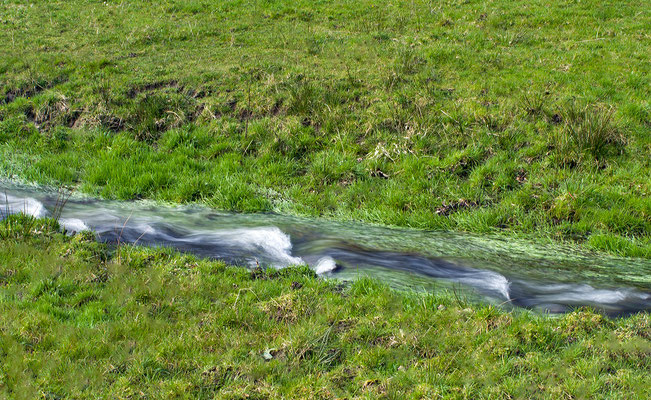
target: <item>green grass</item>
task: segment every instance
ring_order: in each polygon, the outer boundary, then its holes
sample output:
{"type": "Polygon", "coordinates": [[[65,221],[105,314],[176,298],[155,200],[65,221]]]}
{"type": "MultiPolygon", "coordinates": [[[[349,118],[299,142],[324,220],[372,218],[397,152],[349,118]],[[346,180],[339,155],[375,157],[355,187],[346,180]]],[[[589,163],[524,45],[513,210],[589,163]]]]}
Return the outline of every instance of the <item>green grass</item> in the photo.
{"type": "Polygon", "coordinates": [[[430,229],[505,233],[579,242],[590,248],[626,256],[651,258],[651,103],[651,45],[647,34],[651,21],[651,11],[640,1],[402,1],[292,1],[162,1],[152,2],[4,1],[0,14],[0,172],[3,176],[42,183],[76,185],[88,193],[119,199],[149,198],[177,202],[201,202],[218,208],[242,211],[274,211],[430,229]]]}
{"type": "Polygon", "coordinates": [[[226,399],[309,398],[392,399],[417,398],[648,398],[651,348],[648,312],[612,321],[588,310],[579,310],[557,318],[520,311],[506,312],[491,306],[471,305],[449,293],[429,294],[393,291],[366,277],[349,284],[320,279],[305,267],[263,271],[232,267],[167,250],[131,247],[110,248],[96,242],[92,233],[82,233],[69,238],[57,232],[57,222],[16,215],[0,222],[0,398],[51,398],[215,398],[226,399]]]}

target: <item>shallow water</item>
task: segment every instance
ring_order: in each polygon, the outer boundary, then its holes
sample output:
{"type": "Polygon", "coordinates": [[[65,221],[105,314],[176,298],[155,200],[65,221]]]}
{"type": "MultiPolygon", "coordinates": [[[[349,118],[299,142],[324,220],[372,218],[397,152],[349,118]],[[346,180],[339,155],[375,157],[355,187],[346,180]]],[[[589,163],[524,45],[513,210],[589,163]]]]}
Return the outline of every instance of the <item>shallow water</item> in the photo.
{"type": "MultiPolygon", "coordinates": [[[[524,307],[550,313],[564,312],[579,306],[595,307],[610,315],[619,315],[651,309],[651,262],[647,260],[618,258],[577,250],[576,248],[489,236],[388,228],[360,223],[344,223],[271,214],[238,214],[221,212],[198,206],[168,206],[147,202],[119,202],[77,197],[72,197],[65,206],[60,221],[67,231],[94,230],[102,241],[166,246],[235,264],[254,266],[258,264],[280,268],[290,265],[307,263],[320,275],[347,280],[365,276],[377,277],[395,287],[422,290],[452,289],[470,299],[480,299],[505,306],[524,307]]],[[[39,217],[51,215],[57,199],[56,193],[45,189],[0,182],[0,202],[3,212],[23,212],[39,217]]]]}

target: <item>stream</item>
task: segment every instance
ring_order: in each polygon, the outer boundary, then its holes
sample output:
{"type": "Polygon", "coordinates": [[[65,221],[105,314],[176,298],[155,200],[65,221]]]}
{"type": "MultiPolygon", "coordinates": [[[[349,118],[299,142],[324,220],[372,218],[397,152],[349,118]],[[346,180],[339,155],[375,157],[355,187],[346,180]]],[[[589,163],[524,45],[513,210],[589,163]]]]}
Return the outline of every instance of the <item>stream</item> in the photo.
{"type": "MultiPolygon", "coordinates": [[[[102,200],[74,195],[70,198],[61,214],[60,224],[70,233],[86,230],[93,230],[101,241],[112,243],[121,242],[152,246],[165,246],[238,265],[252,266],[261,265],[278,268],[306,263],[320,275],[333,279],[352,280],[367,276],[374,277],[396,288],[424,291],[450,290],[469,300],[486,302],[506,307],[521,307],[547,313],[562,313],[581,306],[591,306],[611,316],[616,316],[651,310],[651,260],[623,258],[580,250],[575,247],[494,236],[391,228],[356,222],[348,223],[273,214],[242,214],[223,212],[196,205],[172,206],[145,201],[123,202],[102,200]]],[[[38,217],[51,216],[57,201],[57,193],[43,188],[0,182],[0,214],[23,212],[38,217]]]]}

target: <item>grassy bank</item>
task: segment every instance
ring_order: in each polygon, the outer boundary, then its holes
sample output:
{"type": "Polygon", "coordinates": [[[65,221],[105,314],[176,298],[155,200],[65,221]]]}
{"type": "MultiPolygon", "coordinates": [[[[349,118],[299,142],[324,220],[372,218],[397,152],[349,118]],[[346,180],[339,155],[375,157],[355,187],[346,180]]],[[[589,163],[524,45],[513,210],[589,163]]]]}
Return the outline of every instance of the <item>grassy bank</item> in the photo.
{"type": "Polygon", "coordinates": [[[523,234],[580,242],[591,248],[627,256],[651,257],[651,109],[650,10],[637,1],[427,1],[240,2],[170,1],[153,2],[5,1],[0,12],[0,168],[2,175],[36,182],[75,185],[90,193],[118,199],[150,198],[178,202],[200,201],[217,208],[246,211],[279,211],[432,229],[523,234]]]}
{"type": "Polygon", "coordinates": [[[507,313],[490,306],[469,305],[453,296],[395,292],[367,278],[348,285],[316,278],[309,269],[294,268],[278,271],[251,271],[168,251],[126,246],[116,250],[97,243],[91,233],[64,237],[54,222],[13,215],[0,224],[0,398],[42,398],[392,398],[648,398],[651,347],[648,312],[613,321],[584,309],[556,318],[519,311],[507,313]]]}

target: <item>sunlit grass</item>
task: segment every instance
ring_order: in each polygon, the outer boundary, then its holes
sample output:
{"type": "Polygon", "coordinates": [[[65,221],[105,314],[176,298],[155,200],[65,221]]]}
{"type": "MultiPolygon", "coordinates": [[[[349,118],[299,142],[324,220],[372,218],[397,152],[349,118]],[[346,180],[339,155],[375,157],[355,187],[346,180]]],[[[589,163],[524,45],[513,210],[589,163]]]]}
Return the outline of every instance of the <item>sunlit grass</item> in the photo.
{"type": "Polygon", "coordinates": [[[614,320],[584,309],[557,318],[523,311],[506,312],[491,306],[474,305],[450,293],[429,294],[394,291],[367,277],[348,284],[320,279],[304,266],[282,270],[251,271],[165,250],[130,247],[110,248],[96,242],[91,232],[69,237],[58,234],[56,224],[23,216],[11,216],[0,225],[0,398],[262,398],[557,398],[562,397],[619,398],[647,398],[650,344],[648,312],[614,320]],[[33,227],[16,231],[16,225],[33,227]]]}
{"type": "Polygon", "coordinates": [[[651,17],[639,1],[561,3],[540,0],[532,1],[406,2],[251,2],[163,1],[146,5],[130,2],[8,2],[0,11],[0,123],[0,175],[52,184],[77,184],[87,193],[122,199],[150,198],[178,202],[202,202],[221,209],[244,211],[277,211],[424,228],[519,234],[580,242],[588,247],[627,256],[648,257],[651,251],[650,194],[651,127],[649,46],[644,34],[651,17]]]}

